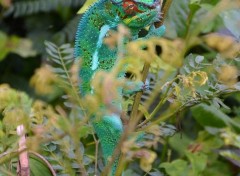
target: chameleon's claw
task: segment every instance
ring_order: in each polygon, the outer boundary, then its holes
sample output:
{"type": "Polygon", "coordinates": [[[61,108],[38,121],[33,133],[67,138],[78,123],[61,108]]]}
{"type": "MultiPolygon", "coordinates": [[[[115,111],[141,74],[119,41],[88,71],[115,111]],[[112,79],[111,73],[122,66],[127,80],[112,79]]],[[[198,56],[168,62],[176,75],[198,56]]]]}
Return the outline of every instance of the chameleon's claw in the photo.
{"type": "Polygon", "coordinates": [[[143,84],[142,89],[141,87],[141,91],[145,91],[150,89],[150,86],[147,84],[143,84]]]}
{"type": "Polygon", "coordinates": [[[127,81],[126,84],[123,89],[123,94],[127,95],[130,94],[135,93],[141,91],[143,91],[144,83],[141,81],[127,81]]]}
{"type": "Polygon", "coordinates": [[[146,84],[141,81],[128,81],[126,84],[126,85],[123,90],[123,94],[125,95],[132,94],[137,92],[144,91],[148,90],[150,88],[149,84],[146,84]]]}

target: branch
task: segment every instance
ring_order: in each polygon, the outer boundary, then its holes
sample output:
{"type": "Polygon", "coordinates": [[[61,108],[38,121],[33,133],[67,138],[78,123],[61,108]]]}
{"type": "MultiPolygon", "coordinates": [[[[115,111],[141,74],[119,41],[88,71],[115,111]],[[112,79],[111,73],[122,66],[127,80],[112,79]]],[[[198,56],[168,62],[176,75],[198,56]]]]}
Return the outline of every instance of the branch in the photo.
{"type": "Polygon", "coordinates": [[[19,161],[17,174],[20,176],[30,176],[30,169],[29,162],[28,153],[25,149],[23,152],[22,150],[27,148],[26,145],[25,130],[24,125],[19,125],[17,128],[17,133],[20,138],[19,141],[19,151],[22,151],[19,155],[19,161]]]}
{"type": "Polygon", "coordinates": [[[30,154],[34,155],[40,159],[47,165],[49,170],[51,171],[52,175],[52,176],[56,176],[57,175],[55,171],[49,162],[41,155],[33,151],[29,151],[30,154]]]}

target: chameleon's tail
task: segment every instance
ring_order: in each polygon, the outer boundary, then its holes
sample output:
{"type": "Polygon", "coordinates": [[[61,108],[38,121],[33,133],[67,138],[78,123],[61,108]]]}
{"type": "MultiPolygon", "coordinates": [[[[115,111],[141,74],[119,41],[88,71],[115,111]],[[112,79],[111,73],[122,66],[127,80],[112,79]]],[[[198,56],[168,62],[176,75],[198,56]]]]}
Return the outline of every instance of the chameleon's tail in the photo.
{"type": "MultiPolygon", "coordinates": [[[[112,156],[115,149],[118,143],[123,131],[123,126],[120,118],[119,115],[113,114],[109,115],[105,115],[101,120],[97,121],[94,122],[93,125],[98,137],[100,140],[102,150],[105,163],[107,163],[110,156],[111,157],[112,156]]],[[[118,162],[118,158],[114,163],[112,169],[111,175],[114,176],[115,174],[118,162]]]]}

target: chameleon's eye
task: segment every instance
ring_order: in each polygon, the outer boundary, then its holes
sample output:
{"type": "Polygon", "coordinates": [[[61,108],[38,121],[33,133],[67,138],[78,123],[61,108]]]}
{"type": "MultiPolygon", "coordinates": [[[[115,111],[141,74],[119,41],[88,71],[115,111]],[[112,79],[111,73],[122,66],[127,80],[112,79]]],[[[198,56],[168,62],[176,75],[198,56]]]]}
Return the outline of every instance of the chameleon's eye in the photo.
{"type": "Polygon", "coordinates": [[[123,3],[123,8],[126,14],[133,15],[137,12],[139,12],[138,8],[135,2],[134,2],[130,0],[125,0],[123,3]]]}

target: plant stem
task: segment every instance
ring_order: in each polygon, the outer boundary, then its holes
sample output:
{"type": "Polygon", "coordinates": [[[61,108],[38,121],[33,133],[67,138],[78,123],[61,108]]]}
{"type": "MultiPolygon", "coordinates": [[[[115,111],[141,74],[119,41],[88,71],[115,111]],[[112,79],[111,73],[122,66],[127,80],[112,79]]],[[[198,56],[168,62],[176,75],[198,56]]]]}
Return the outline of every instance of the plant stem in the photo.
{"type": "Polygon", "coordinates": [[[159,161],[164,162],[165,160],[165,158],[167,154],[168,148],[168,139],[167,137],[165,144],[164,143],[163,148],[161,154],[161,160],[159,161]]]}
{"type": "Polygon", "coordinates": [[[27,151],[23,151],[22,150],[28,147],[26,147],[26,143],[25,130],[24,125],[21,125],[17,126],[17,133],[20,138],[19,141],[19,151],[22,151],[21,153],[19,155],[19,161],[18,165],[17,174],[21,176],[30,176],[30,169],[28,153],[27,151]]]}
{"type": "Polygon", "coordinates": [[[165,102],[166,102],[168,93],[172,85],[178,78],[177,76],[175,79],[174,79],[170,82],[165,83],[161,88],[161,90],[167,85],[168,85],[167,89],[162,98],[158,104],[154,109],[147,119],[145,120],[136,127],[139,128],[140,128],[149,122],[156,114],[160,109],[165,102]]]}
{"type": "Polygon", "coordinates": [[[82,109],[83,107],[82,102],[80,100],[79,94],[76,88],[76,87],[73,82],[68,72],[68,70],[65,64],[64,60],[62,56],[62,54],[59,48],[57,50],[59,58],[60,58],[60,61],[63,69],[67,77],[68,82],[69,81],[71,88],[73,91],[73,95],[76,99],[78,104],[79,104],[82,109]]]}
{"type": "Polygon", "coordinates": [[[6,169],[2,167],[0,167],[0,173],[5,174],[8,176],[15,176],[15,174],[13,174],[6,169]]]}
{"type": "Polygon", "coordinates": [[[52,175],[52,176],[56,176],[57,175],[55,171],[51,165],[48,161],[49,160],[47,160],[41,155],[33,151],[29,151],[29,155],[30,154],[34,155],[40,159],[47,165],[49,170],[51,171],[52,175]]]}
{"type": "Polygon", "coordinates": [[[95,175],[97,175],[97,171],[98,161],[98,152],[99,144],[99,140],[97,140],[97,139],[94,133],[93,132],[93,136],[95,143],[95,175]]]}
{"type": "MultiPolygon", "coordinates": [[[[141,99],[141,97],[143,93],[142,91],[141,91],[137,93],[135,97],[131,114],[131,120],[135,120],[133,119],[137,118],[138,109],[141,99]]],[[[150,65],[149,63],[145,63],[144,66],[142,74],[142,81],[145,82],[149,71],[150,65]]]]}

